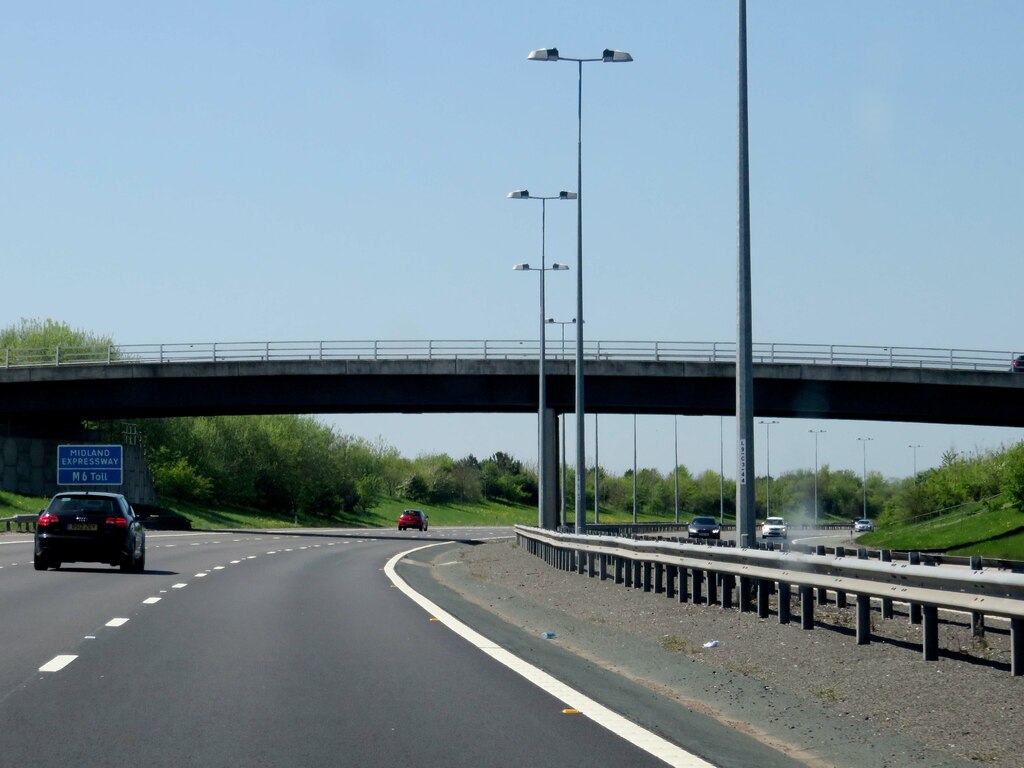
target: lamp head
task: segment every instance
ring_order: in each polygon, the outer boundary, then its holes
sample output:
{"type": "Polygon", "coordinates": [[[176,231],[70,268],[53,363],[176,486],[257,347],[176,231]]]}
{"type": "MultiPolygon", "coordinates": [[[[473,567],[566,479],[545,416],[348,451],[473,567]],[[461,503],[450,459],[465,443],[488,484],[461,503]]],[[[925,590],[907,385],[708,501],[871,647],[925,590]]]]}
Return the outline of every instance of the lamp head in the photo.
{"type": "Polygon", "coordinates": [[[517,199],[528,199],[530,196],[529,191],[525,189],[520,190],[516,190],[508,193],[506,198],[517,199]]]}
{"type": "Polygon", "coordinates": [[[530,270],[530,265],[527,263],[522,263],[514,265],[513,270],[518,271],[525,271],[530,270]]]}
{"type": "Polygon", "coordinates": [[[570,200],[577,199],[578,196],[576,192],[566,191],[562,190],[559,194],[559,199],[566,200],[570,200]]]}
{"type": "Polygon", "coordinates": [[[546,49],[537,49],[530,52],[528,56],[528,60],[549,61],[558,61],[559,57],[559,53],[557,48],[550,48],[546,49]]]}
{"type": "Polygon", "coordinates": [[[558,263],[553,263],[550,269],[556,271],[569,270],[569,266],[564,264],[558,263]]]}
{"type": "MultiPolygon", "coordinates": [[[[633,58],[629,53],[622,51],[610,49],[604,49],[602,56],[602,60],[605,62],[632,62],[633,58]]],[[[556,51],[556,58],[557,56],[557,49],[556,51]]]]}

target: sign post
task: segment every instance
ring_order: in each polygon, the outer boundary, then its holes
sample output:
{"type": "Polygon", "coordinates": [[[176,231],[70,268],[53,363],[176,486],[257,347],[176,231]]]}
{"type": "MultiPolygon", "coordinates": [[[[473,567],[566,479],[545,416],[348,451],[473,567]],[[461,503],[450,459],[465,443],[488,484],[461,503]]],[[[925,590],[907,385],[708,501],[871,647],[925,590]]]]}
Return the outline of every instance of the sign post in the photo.
{"type": "Polygon", "coordinates": [[[123,445],[59,445],[57,456],[57,484],[62,486],[67,485],[121,485],[123,481],[123,445]]]}

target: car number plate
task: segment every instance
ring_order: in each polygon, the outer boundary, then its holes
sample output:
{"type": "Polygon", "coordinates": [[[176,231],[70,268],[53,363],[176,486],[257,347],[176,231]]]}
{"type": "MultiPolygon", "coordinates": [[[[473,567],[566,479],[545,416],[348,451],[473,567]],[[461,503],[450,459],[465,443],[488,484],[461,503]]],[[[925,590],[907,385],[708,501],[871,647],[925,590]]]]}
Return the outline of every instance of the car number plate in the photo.
{"type": "Polygon", "coordinates": [[[77,531],[98,531],[98,524],[74,523],[69,523],[68,526],[68,530],[77,531]]]}

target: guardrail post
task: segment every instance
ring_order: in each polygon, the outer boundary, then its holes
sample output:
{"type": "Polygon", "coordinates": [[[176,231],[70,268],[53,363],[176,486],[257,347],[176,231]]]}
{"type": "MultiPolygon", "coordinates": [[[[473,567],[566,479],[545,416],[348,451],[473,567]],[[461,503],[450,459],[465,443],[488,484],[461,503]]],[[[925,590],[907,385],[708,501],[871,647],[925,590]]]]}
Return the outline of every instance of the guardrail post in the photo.
{"type": "Polygon", "coordinates": [[[588,558],[586,553],[581,550],[576,550],[576,570],[578,574],[583,574],[585,570],[585,563],[588,558]]]}
{"type": "MultiPolygon", "coordinates": [[[[817,601],[819,605],[828,605],[827,589],[824,586],[817,588],[817,601]]],[[[817,545],[815,548],[815,554],[819,556],[825,556],[825,545],[817,545]]]]}
{"type": "MultiPolygon", "coordinates": [[[[910,616],[909,620],[911,624],[916,625],[921,624],[922,620],[922,609],[921,604],[911,603],[909,612],[910,616]]],[[[908,563],[911,565],[919,565],[921,561],[920,556],[920,552],[913,551],[908,553],[908,563]]]]}
{"type": "Polygon", "coordinates": [[[1024,619],[1016,618],[1012,618],[1010,622],[1011,627],[1010,631],[1011,659],[1011,674],[1014,676],[1020,676],[1024,675],[1024,619]]]}
{"type": "MultiPolygon", "coordinates": [[[[767,618],[769,614],[769,605],[770,583],[764,579],[756,579],[757,603],[757,616],[760,618],[767,618]]],[[[741,577],[741,591],[743,580],[741,577]]]]}
{"type": "Polygon", "coordinates": [[[938,607],[931,605],[927,605],[923,607],[923,641],[922,646],[924,661],[934,661],[938,659],[938,607]]]}
{"type": "MultiPolygon", "coordinates": [[[[846,592],[836,589],[836,603],[838,609],[847,608],[847,597],[846,592]]],[[[846,555],[845,547],[837,546],[835,554],[837,558],[844,558],[846,555]]]]}
{"type": "Polygon", "coordinates": [[[666,565],[666,585],[665,589],[666,595],[670,600],[676,596],[676,589],[675,585],[678,572],[678,566],[670,564],[666,565]]]}
{"type": "Polygon", "coordinates": [[[634,585],[633,580],[634,569],[632,560],[627,559],[624,563],[624,586],[627,588],[633,588],[634,585]]]}
{"type": "Polygon", "coordinates": [[[733,606],[734,592],[736,585],[736,577],[731,574],[720,574],[721,584],[721,604],[723,609],[731,609],[733,606]]]}
{"type": "Polygon", "coordinates": [[[719,592],[720,574],[712,571],[706,571],[707,601],[708,605],[718,604],[719,600],[719,592]]]}
{"type": "Polygon", "coordinates": [[[623,566],[624,565],[623,558],[619,556],[614,556],[614,584],[619,585],[624,583],[623,566]]]}
{"type": "MultiPolygon", "coordinates": [[[[893,606],[893,602],[891,598],[883,598],[881,613],[883,619],[891,619],[894,617],[893,606]]],[[[892,554],[891,550],[881,550],[880,557],[881,562],[892,562],[892,554]]]]}
{"type": "Polygon", "coordinates": [[[678,566],[678,599],[680,603],[686,603],[688,600],[688,592],[689,588],[688,579],[688,569],[683,566],[678,566]]]}
{"type": "Polygon", "coordinates": [[[649,564],[643,563],[640,561],[633,561],[633,577],[634,587],[643,589],[645,591],[649,591],[650,577],[649,564]],[[646,566],[648,566],[647,577],[645,580],[643,572],[646,566]]]}
{"type": "Polygon", "coordinates": [[[595,553],[589,552],[587,554],[587,571],[588,577],[592,578],[596,575],[595,564],[595,560],[597,556],[595,553]]]}
{"type": "Polygon", "coordinates": [[[741,613],[750,611],[751,607],[751,599],[754,588],[753,581],[750,577],[739,576],[739,586],[737,598],[738,608],[741,613]]]}
{"type": "Polygon", "coordinates": [[[801,628],[805,630],[812,630],[814,627],[814,613],[813,590],[811,586],[799,586],[801,609],[801,628]]]}
{"type": "Polygon", "coordinates": [[[780,624],[789,624],[791,619],[790,603],[791,595],[791,585],[787,582],[780,582],[778,585],[778,612],[780,624]]]}
{"type": "Polygon", "coordinates": [[[606,580],[608,576],[608,556],[603,553],[599,557],[599,577],[600,581],[606,580]]]}
{"type": "MultiPolygon", "coordinates": [[[[971,628],[973,637],[984,637],[985,633],[985,618],[983,613],[975,611],[971,613],[971,628]]],[[[978,571],[982,570],[982,557],[974,554],[970,559],[970,567],[972,571],[978,571]]]]}
{"type": "Polygon", "coordinates": [[[664,572],[665,568],[663,563],[657,562],[654,565],[654,590],[655,594],[663,594],[665,590],[664,585],[664,572]]]}
{"type": "MultiPolygon", "coordinates": [[[[703,588],[704,572],[698,569],[694,569],[692,573],[692,587],[693,601],[696,605],[702,602],[702,594],[703,588]]],[[[685,593],[685,589],[680,592],[681,596],[685,593]]]]}

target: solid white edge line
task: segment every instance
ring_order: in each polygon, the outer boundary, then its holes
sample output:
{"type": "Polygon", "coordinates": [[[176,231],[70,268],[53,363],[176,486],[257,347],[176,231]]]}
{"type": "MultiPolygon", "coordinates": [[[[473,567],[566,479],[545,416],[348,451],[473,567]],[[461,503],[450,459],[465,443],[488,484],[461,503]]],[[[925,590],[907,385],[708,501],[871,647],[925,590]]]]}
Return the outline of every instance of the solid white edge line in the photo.
{"type": "Polygon", "coordinates": [[[394,566],[409,554],[445,543],[439,542],[398,553],[389,560],[385,567],[385,572],[394,585],[428,613],[465,640],[551,695],[613,733],[675,768],[716,768],[709,763],[634,723],[591,698],[563,683],[548,673],[516,656],[466,625],[414,590],[397,573],[394,566]]]}
{"type": "Polygon", "coordinates": [[[77,658],[77,655],[58,655],[39,668],[39,672],[56,672],[61,670],[77,658]]]}

